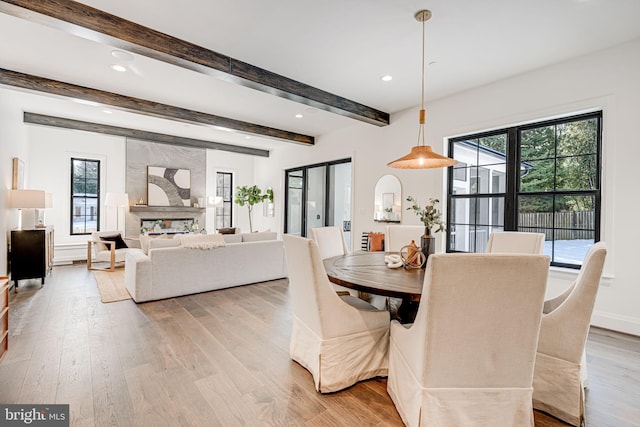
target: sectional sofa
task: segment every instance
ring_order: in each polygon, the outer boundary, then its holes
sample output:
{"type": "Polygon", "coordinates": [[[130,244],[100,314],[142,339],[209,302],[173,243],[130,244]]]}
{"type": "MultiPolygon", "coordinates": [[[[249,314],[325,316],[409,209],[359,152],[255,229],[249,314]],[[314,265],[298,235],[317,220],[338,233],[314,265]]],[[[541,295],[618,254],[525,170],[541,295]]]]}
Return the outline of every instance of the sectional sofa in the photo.
{"type": "Polygon", "coordinates": [[[186,238],[150,240],[146,255],[143,251],[127,254],[125,264],[125,284],[134,301],[138,303],[203,292],[283,278],[287,276],[283,243],[274,232],[263,232],[226,235],[212,235],[211,239],[201,238],[203,242],[207,240],[219,242],[223,241],[222,245],[212,244],[210,248],[188,247],[186,238]]]}

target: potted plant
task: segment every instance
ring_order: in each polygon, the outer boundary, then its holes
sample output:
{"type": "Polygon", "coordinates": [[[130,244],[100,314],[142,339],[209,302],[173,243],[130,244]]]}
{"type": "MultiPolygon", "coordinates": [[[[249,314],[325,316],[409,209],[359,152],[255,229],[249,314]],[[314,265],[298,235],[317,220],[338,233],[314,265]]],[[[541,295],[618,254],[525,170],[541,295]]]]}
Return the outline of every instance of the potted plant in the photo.
{"type": "Polygon", "coordinates": [[[258,186],[254,185],[252,186],[240,186],[236,187],[236,191],[234,201],[238,206],[247,206],[248,208],[250,232],[253,232],[252,227],[252,214],[253,206],[266,200],[273,201],[273,190],[268,188],[266,194],[263,194],[261,189],[258,186]]]}
{"type": "MultiPolygon", "coordinates": [[[[432,229],[434,233],[444,231],[446,230],[444,221],[443,221],[441,212],[435,207],[439,203],[439,199],[430,198],[428,203],[422,208],[417,200],[411,196],[408,196],[406,200],[413,204],[406,210],[413,210],[425,227],[425,232],[421,239],[421,249],[426,258],[435,251],[435,238],[431,235],[432,229]]],[[[422,265],[426,268],[426,262],[422,265]]]]}

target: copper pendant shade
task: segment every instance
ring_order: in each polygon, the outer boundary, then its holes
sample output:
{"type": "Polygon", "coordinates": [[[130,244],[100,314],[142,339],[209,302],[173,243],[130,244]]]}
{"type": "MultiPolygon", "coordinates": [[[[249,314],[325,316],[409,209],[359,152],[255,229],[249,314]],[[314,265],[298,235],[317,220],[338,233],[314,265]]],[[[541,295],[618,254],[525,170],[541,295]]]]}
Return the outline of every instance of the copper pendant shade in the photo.
{"type": "Polygon", "coordinates": [[[434,152],[430,146],[424,144],[424,124],[426,115],[424,105],[425,92],[424,88],[425,72],[424,64],[425,62],[425,22],[430,19],[432,15],[429,10],[422,10],[416,13],[415,17],[417,21],[422,22],[422,107],[420,111],[419,126],[418,145],[412,147],[410,153],[387,164],[390,167],[404,169],[417,169],[446,167],[456,165],[457,161],[434,152]]]}

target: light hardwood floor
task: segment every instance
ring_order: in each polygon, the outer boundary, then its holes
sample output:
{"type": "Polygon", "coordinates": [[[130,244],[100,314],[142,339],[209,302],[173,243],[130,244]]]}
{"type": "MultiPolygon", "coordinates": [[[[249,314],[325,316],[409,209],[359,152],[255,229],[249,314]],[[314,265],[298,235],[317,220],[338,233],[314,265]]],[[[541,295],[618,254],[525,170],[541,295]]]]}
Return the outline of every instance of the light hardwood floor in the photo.
{"type": "MultiPolygon", "coordinates": [[[[22,281],[19,293],[12,295],[10,305],[10,349],[0,368],[0,402],[5,403],[70,403],[72,426],[352,426],[403,426],[386,390],[386,379],[368,380],[338,393],[322,395],[315,392],[310,374],[290,359],[288,353],[291,322],[290,301],[286,279],[139,305],[130,300],[106,304],[101,303],[92,274],[83,265],[55,267],[44,288],[40,288],[39,281],[22,281]]],[[[587,426],[640,426],[640,338],[594,329],[590,335],[587,349],[590,385],[587,395],[587,426]]],[[[556,426],[565,424],[536,411],[536,426],[556,426]]]]}

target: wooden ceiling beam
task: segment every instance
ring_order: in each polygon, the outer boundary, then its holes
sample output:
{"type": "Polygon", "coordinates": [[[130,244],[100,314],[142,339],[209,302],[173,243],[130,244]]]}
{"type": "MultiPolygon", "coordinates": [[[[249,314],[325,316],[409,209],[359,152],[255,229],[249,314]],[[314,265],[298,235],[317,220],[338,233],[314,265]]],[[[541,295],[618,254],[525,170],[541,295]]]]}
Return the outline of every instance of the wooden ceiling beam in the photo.
{"type": "Polygon", "coordinates": [[[143,114],[149,116],[177,121],[209,125],[236,130],[245,133],[309,145],[313,145],[316,141],[313,136],[301,134],[228,118],[159,103],[138,98],[131,97],[63,82],[4,69],[0,69],[0,84],[65,97],[87,101],[110,106],[129,112],[143,114]]]}
{"type": "Polygon", "coordinates": [[[384,126],[390,123],[389,114],[303,83],[235,59],[163,33],[80,3],[68,0],[0,0],[0,11],[24,19],[53,27],[70,34],[108,45],[209,75],[219,76],[224,73],[228,81],[297,102],[354,119],[379,126],[384,126]]]}
{"type": "Polygon", "coordinates": [[[203,148],[237,153],[263,157],[269,157],[269,151],[255,148],[239,146],[204,140],[177,136],[135,129],[102,124],[28,112],[24,112],[23,117],[24,123],[91,132],[149,141],[148,142],[188,147],[203,148]]]}

